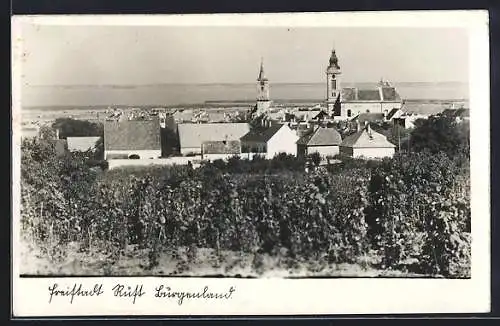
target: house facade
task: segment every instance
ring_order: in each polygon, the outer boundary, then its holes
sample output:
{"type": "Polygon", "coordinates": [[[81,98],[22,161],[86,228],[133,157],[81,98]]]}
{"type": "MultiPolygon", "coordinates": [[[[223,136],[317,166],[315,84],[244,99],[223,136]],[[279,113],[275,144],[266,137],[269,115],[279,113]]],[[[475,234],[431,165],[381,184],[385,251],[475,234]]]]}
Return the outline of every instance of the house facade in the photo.
{"type": "Polygon", "coordinates": [[[273,125],[256,129],[249,132],[241,138],[242,154],[257,154],[265,155],[266,158],[270,159],[281,153],[285,153],[291,155],[297,156],[297,142],[299,138],[294,130],[292,130],[287,124],[275,124],[273,125]]]}
{"type": "Polygon", "coordinates": [[[159,119],[157,117],[150,120],[138,120],[106,121],[104,124],[104,159],[124,159],[128,158],[145,159],[153,159],[161,157],[161,148],[160,125],[159,119]]]}
{"type": "Polygon", "coordinates": [[[395,151],[395,145],[389,142],[385,136],[372,130],[368,122],[364,128],[345,138],[340,145],[339,149],[341,154],[355,158],[378,159],[394,156],[395,151]]]}
{"type": "Polygon", "coordinates": [[[302,157],[313,154],[314,153],[318,153],[321,157],[334,156],[339,154],[339,148],[342,141],[341,136],[336,130],[332,128],[320,127],[315,127],[311,132],[307,134],[300,138],[297,142],[297,156],[302,157]]]}

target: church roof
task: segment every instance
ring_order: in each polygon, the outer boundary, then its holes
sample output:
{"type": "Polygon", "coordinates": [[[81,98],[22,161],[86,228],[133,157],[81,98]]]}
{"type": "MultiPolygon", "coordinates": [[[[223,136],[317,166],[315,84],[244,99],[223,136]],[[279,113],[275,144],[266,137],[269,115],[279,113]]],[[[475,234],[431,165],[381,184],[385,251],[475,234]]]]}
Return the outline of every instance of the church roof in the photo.
{"type": "Polygon", "coordinates": [[[392,102],[397,101],[399,102],[401,99],[395,87],[389,86],[379,87],[369,89],[361,89],[354,87],[348,87],[342,89],[342,98],[343,102],[358,101],[388,101],[392,102]]]}
{"type": "Polygon", "coordinates": [[[345,147],[360,148],[393,148],[396,146],[389,142],[385,136],[373,130],[368,125],[361,130],[345,138],[339,146],[345,147]]]}

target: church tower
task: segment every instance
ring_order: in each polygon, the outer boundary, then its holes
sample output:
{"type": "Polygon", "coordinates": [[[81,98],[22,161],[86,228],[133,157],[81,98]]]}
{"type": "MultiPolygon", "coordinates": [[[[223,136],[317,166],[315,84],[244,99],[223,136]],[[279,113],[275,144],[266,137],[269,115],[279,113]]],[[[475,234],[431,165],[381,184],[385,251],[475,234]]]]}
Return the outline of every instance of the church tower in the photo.
{"type": "Polygon", "coordinates": [[[257,83],[257,114],[259,115],[267,111],[270,107],[271,103],[269,93],[269,82],[264,72],[263,60],[261,59],[260,71],[258,76],[257,83]]]}
{"type": "Polygon", "coordinates": [[[333,49],[329,60],[329,64],[326,71],[327,83],[327,93],[326,102],[328,110],[328,113],[337,116],[341,115],[340,109],[341,101],[341,87],[340,78],[341,72],[337,56],[335,51],[333,49]]]}

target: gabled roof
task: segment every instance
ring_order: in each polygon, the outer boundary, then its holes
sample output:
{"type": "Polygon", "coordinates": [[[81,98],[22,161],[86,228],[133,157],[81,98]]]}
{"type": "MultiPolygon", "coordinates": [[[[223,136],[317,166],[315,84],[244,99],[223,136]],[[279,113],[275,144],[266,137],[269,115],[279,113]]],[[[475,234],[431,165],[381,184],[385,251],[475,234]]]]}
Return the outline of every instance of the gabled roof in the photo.
{"type": "Polygon", "coordinates": [[[311,132],[300,138],[297,142],[297,144],[312,146],[338,145],[342,142],[341,135],[333,128],[320,127],[315,130],[311,132]]]}
{"type": "Polygon", "coordinates": [[[384,120],[384,114],[382,113],[360,113],[360,114],[353,118],[352,120],[356,120],[363,124],[366,122],[371,122],[380,121],[384,120]]]}
{"type": "Polygon", "coordinates": [[[339,146],[345,147],[360,148],[395,148],[396,146],[388,141],[386,137],[379,133],[367,128],[363,128],[362,130],[355,133],[345,138],[339,146]]]}
{"type": "Polygon", "coordinates": [[[280,124],[274,124],[269,127],[265,128],[260,128],[249,131],[248,133],[241,137],[241,141],[256,142],[266,142],[270,140],[284,125],[280,124]]]}
{"type": "Polygon", "coordinates": [[[96,145],[96,142],[101,138],[99,137],[67,137],[67,142],[68,150],[71,151],[79,151],[84,152],[90,149],[94,149],[96,145]]]}
{"type": "Polygon", "coordinates": [[[401,100],[400,96],[395,88],[391,86],[385,86],[368,89],[359,89],[355,87],[347,87],[342,89],[342,102],[361,101],[379,101],[398,102],[401,100]]]}
{"type": "Polygon", "coordinates": [[[387,115],[386,119],[388,120],[392,119],[397,112],[401,110],[397,108],[392,108],[394,109],[391,109],[387,115]]]}
{"type": "Polygon", "coordinates": [[[180,146],[182,148],[201,148],[201,143],[208,141],[225,141],[238,140],[250,130],[248,123],[203,123],[199,124],[187,123],[178,124],[178,130],[180,146]]]}
{"type": "Polygon", "coordinates": [[[136,120],[114,121],[106,121],[104,124],[104,138],[105,150],[161,150],[160,129],[159,119],[156,117],[151,120],[136,120]]]}

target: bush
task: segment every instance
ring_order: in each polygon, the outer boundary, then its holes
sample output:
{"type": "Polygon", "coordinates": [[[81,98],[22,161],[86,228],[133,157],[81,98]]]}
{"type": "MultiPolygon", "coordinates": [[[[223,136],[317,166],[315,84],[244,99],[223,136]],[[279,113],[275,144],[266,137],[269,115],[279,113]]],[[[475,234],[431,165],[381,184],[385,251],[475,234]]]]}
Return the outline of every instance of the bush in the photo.
{"type": "Polygon", "coordinates": [[[467,243],[459,239],[466,238],[470,228],[470,201],[467,183],[469,171],[443,153],[435,155],[424,153],[414,153],[407,155],[396,155],[393,160],[389,159],[384,160],[381,165],[373,169],[369,187],[370,204],[367,210],[368,233],[373,244],[383,254],[383,264],[389,268],[399,268],[413,258],[419,259],[422,271],[442,274],[451,277],[453,268],[445,264],[455,264],[454,261],[463,261],[467,243]],[[418,241],[419,235],[423,235],[423,241],[418,241]]]}

